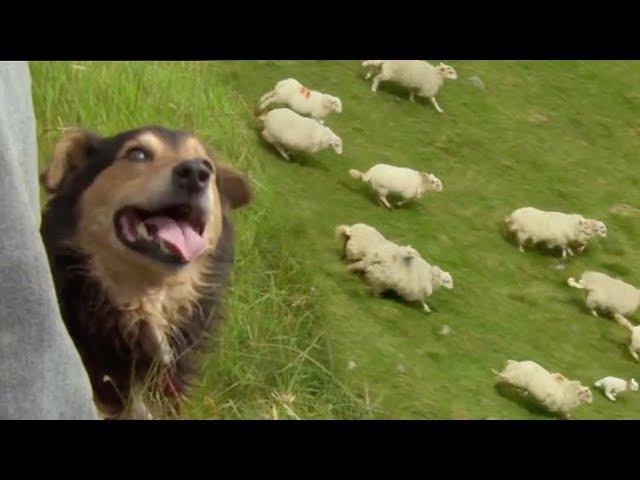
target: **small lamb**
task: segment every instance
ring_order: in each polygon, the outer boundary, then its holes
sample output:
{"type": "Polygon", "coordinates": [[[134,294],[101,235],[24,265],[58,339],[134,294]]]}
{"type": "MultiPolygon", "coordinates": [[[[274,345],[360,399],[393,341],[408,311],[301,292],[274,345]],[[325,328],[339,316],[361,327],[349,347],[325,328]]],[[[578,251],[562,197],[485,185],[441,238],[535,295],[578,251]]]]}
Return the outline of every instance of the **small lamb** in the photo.
{"type": "Polygon", "coordinates": [[[546,244],[549,248],[560,247],[562,251],[562,258],[566,259],[567,253],[573,257],[574,253],[569,246],[575,242],[580,245],[578,252],[582,252],[586,246],[589,239],[596,236],[607,237],[607,230],[604,223],[593,219],[586,219],[582,216],[577,214],[568,214],[551,211],[545,211],[532,207],[525,207],[516,210],[504,219],[507,230],[516,235],[519,251],[524,252],[523,245],[528,241],[546,244]]]}
{"type": "Polygon", "coordinates": [[[426,172],[420,172],[409,168],[392,166],[385,164],[376,164],[367,171],[363,173],[354,169],[349,170],[350,176],[354,178],[370,184],[373,189],[377,192],[380,200],[388,209],[392,208],[387,199],[387,195],[391,194],[399,196],[404,199],[396,205],[400,206],[412,199],[420,199],[425,191],[429,190],[437,192],[441,192],[443,189],[442,181],[433,175],[426,172]]]}
{"type": "Polygon", "coordinates": [[[272,104],[283,104],[298,113],[315,119],[322,123],[324,118],[333,112],[342,113],[342,103],[340,98],[313,90],[307,88],[297,80],[293,78],[289,78],[280,81],[276,84],[274,89],[261,97],[258,112],[262,112],[272,104]]]}
{"type": "Polygon", "coordinates": [[[507,383],[523,391],[525,395],[529,394],[551,411],[560,413],[566,418],[570,418],[570,412],[583,403],[592,404],[593,396],[589,388],[584,386],[578,381],[572,381],[559,373],[551,373],[535,362],[529,360],[523,361],[508,360],[502,372],[491,371],[498,376],[498,381],[507,383]]]}
{"type": "Polygon", "coordinates": [[[314,153],[330,147],[338,154],[342,154],[342,140],[329,128],[320,124],[316,120],[302,116],[287,108],[279,108],[270,111],[260,117],[264,126],[262,133],[263,138],[269,143],[273,145],[285,159],[290,160],[287,151],[300,151],[310,153],[314,153]]]}
{"type": "Polygon", "coordinates": [[[639,391],[639,386],[635,379],[632,378],[627,381],[623,379],[611,376],[607,376],[595,382],[594,386],[602,389],[606,397],[611,401],[615,402],[619,393],[627,391],[639,391]]]}
{"type": "Polygon", "coordinates": [[[454,68],[443,63],[435,67],[426,61],[416,60],[367,60],[361,64],[371,70],[365,78],[370,78],[373,70],[377,72],[372,81],[371,91],[376,92],[381,81],[393,82],[407,88],[410,92],[410,101],[415,102],[415,95],[429,99],[439,113],[444,113],[436,101],[436,95],[446,79],[457,80],[457,74],[454,68]]]}

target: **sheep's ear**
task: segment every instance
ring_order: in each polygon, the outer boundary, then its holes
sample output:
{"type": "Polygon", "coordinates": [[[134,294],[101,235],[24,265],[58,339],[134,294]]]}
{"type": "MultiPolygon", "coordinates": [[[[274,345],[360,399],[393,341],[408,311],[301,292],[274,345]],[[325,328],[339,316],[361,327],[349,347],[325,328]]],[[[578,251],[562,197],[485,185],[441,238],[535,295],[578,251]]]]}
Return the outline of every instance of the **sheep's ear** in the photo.
{"type": "Polygon", "coordinates": [[[54,148],[53,157],[48,167],[40,176],[40,180],[43,187],[48,193],[54,193],[88,161],[90,151],[99,139],[98,135],[79,129],[74,129],[61,138],[54,148]]]}
{"type": "Polygon", "coordinates": [[[250,186],[250,182],[247,176],[237,172],[230,168],[216,162],[216,181],[218,190],[221,196],[228,202],[231,207],[235,209],[250,203],[253,199],[253,192],[250,186]]]}
{"type": "Polygon", "coordinates": [[[403,258],[404,263],[408,266],[411,264],[414,258],[413,255],[409,254],[405,254],[405,255],[403,258]]]}

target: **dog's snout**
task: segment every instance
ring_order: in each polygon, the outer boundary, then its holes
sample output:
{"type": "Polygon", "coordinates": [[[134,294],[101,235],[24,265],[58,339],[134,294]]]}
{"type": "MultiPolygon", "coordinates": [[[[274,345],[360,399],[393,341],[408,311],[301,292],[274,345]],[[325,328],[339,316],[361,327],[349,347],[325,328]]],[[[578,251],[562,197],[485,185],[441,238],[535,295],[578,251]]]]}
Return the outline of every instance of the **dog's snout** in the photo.
{"type": "Polygon", "coordinates": [[[204,160],[187,160],[174,167],[173,172],[173,181],[176,188],[194,193],[198,193],[204,190],[207,186],[211,175],[211,171],[204,160]]]}

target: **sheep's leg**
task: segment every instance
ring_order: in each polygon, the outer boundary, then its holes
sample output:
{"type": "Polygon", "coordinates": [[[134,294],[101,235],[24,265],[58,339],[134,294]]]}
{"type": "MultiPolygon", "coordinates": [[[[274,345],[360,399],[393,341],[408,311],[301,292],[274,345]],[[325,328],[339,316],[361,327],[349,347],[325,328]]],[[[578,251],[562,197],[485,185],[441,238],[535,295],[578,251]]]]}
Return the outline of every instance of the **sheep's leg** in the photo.
{"type": "Polygon", "coordinates": [[[380,78],[382,74],[380,73],[374,77],[372,82],[371,89],[372,92],[376,92],[378,88],[381,78],[380,78]]]}
{"type": "Polygon", "coordinates": [[[592,309],[591,312],[593,316],[598,317],[599,317],[599,316],[596,310],[594,309],[592,309]]]}
{"type": "Polygon", "coordinates": [[[586,246],[586,244],[582,244],[578,249],[578,252],[581,253],[585,250],[586,246]]]}
{"type": "Polygon", "coordinates": [[[422,303],[423,310],[428,314],[431,313],[431,310],[428,305],[424,300],[422,303]]]}
{"type": "Polygon", "coordinates": [[[567,253],[567,249],[566,247],[562,247],[562,258],[563,260],[566,259],[567,253]]]}
{"type": "Polygon", "coordinates": [[[607,390],[606,392],[605,390],[605,396],[610,400],[613,402],[617,401],[616,400],[616,396],[611,391],[607,390]]]}
{"type": "Polygon", "coordinates": [[[266,94],[261,98],[260,103],[260,107],[259,105],[260,110],[264,111],[268,106],[274,102],[276,98],[274,92],[269,92],[271,93],[266,94]]]}
{"type": "Polygon", "coordinates": [[[283,148],[279,145],[274,143],[274,146],[285,160],[290,160],[289,156],[283,148]]]}
{"type": "Polygon", "coordinates": [[[411,102],[415,102],[415,93],[416,92],[412,91],[411,90],[409,99],[411,102]]]}
{"type": "Polygon", "coordinates": [[[636,361],[640,361],[640,357],[633,347],[633,346],[630,345],[629,348],[630,353],[632,356],[636,361]]]}
{"type": "Polygon", "coordinates": [[[371,78],[373,74],[373,70],[369,70],[366,74],[364,78],[367,80],[371,78]]]}
{"type": "Polygon", "coordinates": [[[263,138],[269,143],[274,146],[281,155],[281,156],[287,160],[289,160],[289,157],[282,147],[280,146],[276,140],[271,134],[268,130],[264,129],[262,133],[263,138]]]}
{"type": "Polygon", "coordinates": [[[568,252],[570,256],[574,256],[574,253],[570,247],[566,247],[568,252]]]}
{"type": "Polygon", "coordinates": [[[444,113],[443,111],[438,104],[436,98],[434,97],[430,97],[430,99],[432,103],[436,109],[439,113],[444,113]]]}
{"type": "Polygon", "coordinates": [[[347,266],[347,269],[350,271],[361,271],[365,269],[363,259],[352,264],[347,266]]]}
{"type": "Polygon", "coordinates": [[[386,198],[386,195],[380,194],[379,198],[382,203],[389,209],[392,209],[391,205],[389,203],[386,198]]]}

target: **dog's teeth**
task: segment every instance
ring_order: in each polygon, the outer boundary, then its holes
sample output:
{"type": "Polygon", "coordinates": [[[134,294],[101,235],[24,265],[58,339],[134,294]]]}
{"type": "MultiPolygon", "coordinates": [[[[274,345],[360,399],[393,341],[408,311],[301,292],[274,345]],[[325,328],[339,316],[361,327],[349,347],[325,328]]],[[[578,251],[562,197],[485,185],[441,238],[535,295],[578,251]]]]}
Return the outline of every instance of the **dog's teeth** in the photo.
{"type": "Polygon", "coordinates": [[[151,238],[150,237],[147,230],[145,226],[141,221],[137,226],[137,232],[139,237],[145,240],[149,240],[151,238]]]}
{"type": "Polygon", "coordinates": [[[171,251],[166,247],[165,243],[161,241],[159,244],[160,245],[160,249],[163,253],[170,254],[171,254],[171,251]]]}

